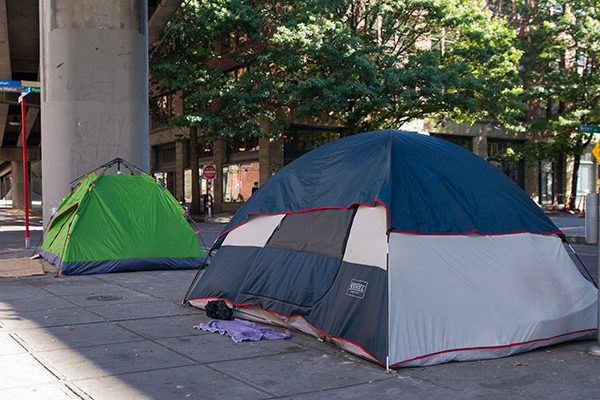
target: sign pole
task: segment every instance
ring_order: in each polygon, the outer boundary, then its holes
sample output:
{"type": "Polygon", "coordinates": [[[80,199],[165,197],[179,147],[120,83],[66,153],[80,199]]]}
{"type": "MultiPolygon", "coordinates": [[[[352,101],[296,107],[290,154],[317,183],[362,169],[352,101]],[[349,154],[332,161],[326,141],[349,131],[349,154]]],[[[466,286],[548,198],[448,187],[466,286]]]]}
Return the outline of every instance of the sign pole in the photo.
{"type": "Polygon", "coordinates": [[[207,204],[208,218],[212,218],[212,204],[213,200],[210,192],[211,190],[212,180],[216,178],[216,167],[213,165],[208,165],[204,167],[203,175],[207,180],[207,204]]]}
{"type": "Polygon", "coordinates": [[[212,216],[212,197],[210,192],[211,190],[211,181],[213,181],[209,179],[207,182],[207,204],[208,218],[211,218],[212,216]]]}
{"type": "Polygon", "coordinates": [[[25,96],[20,96],[21,108],[22,135],[23,151],[23,160],[24,182],[24,189],[25,211],[25,248],[30,248],[29,216],[29,200],[28,177],[28,170],[27,147],[26,111],[26,107],[25,96]]]}
{"type": "Polygon", "coordinates": [[[27,141],[26,114],[26,104],[25,97],[30,93],[40,93],[39,82],[27,81],[0,81],[0,89],[7,91],[13,91],[18,88],[21,93],[19,97],[19,101],[21,104],[21,120],[22,132],[23,154],[24,187],[25,215],[25,248],[30,248],[29,206],[29,184],[28,179],[29,175],[28,170],[27,141]]]}

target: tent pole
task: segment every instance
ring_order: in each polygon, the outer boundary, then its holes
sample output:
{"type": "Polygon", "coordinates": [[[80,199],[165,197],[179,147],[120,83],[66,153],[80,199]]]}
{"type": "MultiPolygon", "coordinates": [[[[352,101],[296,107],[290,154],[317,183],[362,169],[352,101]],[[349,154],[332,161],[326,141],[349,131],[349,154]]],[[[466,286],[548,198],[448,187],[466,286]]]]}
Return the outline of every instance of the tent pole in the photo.
{"type": "Polygon", "coordinates": [[[391,333],[390,319],[391,295],[390,290],[391,286],[390,279],[390,247],[389,242],[390,236],[390,232],[388,229],[387,236],[386,250],[387,276],[387,325],[387,344],[386,367],[386,372],[391,372],[390,368],[389,359],[391,336],[390,331],[391,333]]]}

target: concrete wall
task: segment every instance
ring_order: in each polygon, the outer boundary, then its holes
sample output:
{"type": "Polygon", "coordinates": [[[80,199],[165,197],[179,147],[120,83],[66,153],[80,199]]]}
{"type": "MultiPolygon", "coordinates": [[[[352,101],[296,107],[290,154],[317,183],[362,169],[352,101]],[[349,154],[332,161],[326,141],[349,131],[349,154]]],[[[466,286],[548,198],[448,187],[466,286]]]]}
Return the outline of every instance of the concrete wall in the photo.
{"type": "Polygon", "coordinates": [[[68,191],[68,182],[88,171],[117,157],[123,158],[145,170],[149,169],[147,29],[147,2],[142,0],[40,0],[41,70],[42,100],[42,155],[44,215],[46,221],[68,191]]]}

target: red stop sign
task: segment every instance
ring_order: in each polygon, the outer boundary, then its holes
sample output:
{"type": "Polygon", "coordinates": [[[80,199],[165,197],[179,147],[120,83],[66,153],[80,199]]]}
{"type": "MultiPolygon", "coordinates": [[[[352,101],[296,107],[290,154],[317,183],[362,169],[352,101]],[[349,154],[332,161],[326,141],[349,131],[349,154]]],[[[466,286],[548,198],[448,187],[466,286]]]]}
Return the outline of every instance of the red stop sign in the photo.
{"type": "Polygon", "coordinates": [[[211,165],[207,165],[204,169],[204,171],[203,173],[205,178],[210,180],[215,178],[216,176],[216,170],[215,166],[211,165]]]}

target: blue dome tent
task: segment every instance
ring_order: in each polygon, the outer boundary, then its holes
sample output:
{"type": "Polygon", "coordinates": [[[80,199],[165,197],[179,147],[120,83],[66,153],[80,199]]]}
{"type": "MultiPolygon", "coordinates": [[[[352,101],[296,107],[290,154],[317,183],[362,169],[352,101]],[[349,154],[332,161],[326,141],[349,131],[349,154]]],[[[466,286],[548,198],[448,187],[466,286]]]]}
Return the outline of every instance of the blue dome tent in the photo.
{"type": "Polygon", "coordinates": [[[472,153],[444,140],[415,133],[387,130],[351,136],[325,145],[295,160],[266,182],[238,211],[214,246],[218,251],[210,264],[196,277],[184,300],[201,308],[210,300],[223,299],[231,306],[266,322],[287,325],[332,341],[347,350],[387,366],[430,365],[453,360],[468,360],[500,357],[546,345],[591,335],[596,329],[596,288],[579,273],[562,244],[560,231],[522,189],[500,171],[472,153]]]}

